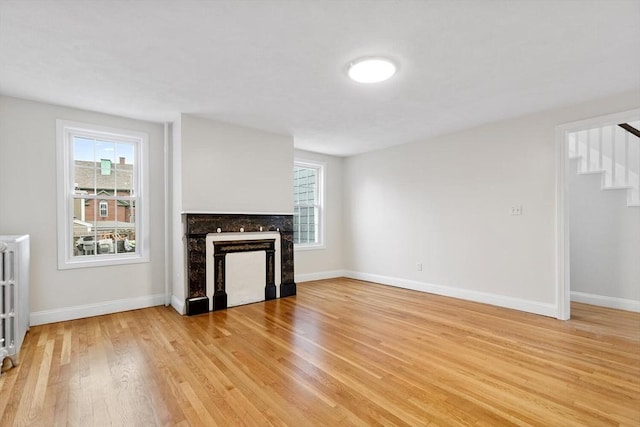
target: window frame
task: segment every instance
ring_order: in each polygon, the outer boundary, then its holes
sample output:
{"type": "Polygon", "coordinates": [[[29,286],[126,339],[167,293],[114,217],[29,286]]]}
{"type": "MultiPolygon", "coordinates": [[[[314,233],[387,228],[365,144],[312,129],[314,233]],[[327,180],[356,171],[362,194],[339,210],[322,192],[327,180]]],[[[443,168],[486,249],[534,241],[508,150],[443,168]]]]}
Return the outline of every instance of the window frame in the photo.
{"type": "MultiPolygon", "coordinates": [[[[325,179],[326,163],[314,160],[298,159],[294,159],[293,171],[297,167],[313,169],[317,170],[317,187],[318,201],[317,206],[318,214],[316,235],[317,237],[315,243],[295,243],[295,229],[294,232],[294,251],[297,251],[325,249],[325,179]]],[[[296,203],[294,199],[294,216],[295,214],[296,203]]]]}
{"type": "Polygon", "coordinates": [[[99,216],[105,218],[103,217],[108,217],[109,213],[108,215],[109,210],[108,203],[106,200],[100,200],[99,205],[99,216]],[[103,212],[104,210],[104,214],[103,212]]]}
{"type": "MultiPolygon", "coordinates": [[[[58,270],[150,262],[149,207],[148,192],[149,185],[148,160],[148,133],[59,119],[56,121],[57,141],[57,226],[58,270]],[[136,209],[135,216],[136,250],[132,252],[75,256],[72,249],[75,243],[73,233],[73,204],[75,189],[72,180],[74,167],[73,148],[73,138],[77,136],[119,142],[133,143],[135,148],[135,162],[134,171],[136,184],[134,193],[136,209]]],[[[101,200],[96,193],[96,203],[101,200]]]]}

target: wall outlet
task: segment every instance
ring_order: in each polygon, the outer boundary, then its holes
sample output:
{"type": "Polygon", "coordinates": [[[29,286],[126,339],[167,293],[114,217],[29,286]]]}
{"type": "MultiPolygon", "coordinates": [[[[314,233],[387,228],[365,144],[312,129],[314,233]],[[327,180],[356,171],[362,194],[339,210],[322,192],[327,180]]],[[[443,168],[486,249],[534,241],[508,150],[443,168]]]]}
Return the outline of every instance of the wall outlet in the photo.
{"type": "Polygon", "coordinates": [[[510,209],[510,215],[514,216],[518,215],[522,215],[522,205],[518,205],[516,206],[512,206],[510,209]]]}
{"type": "Polygon", "coordinates": [[[417,266],[417,271],[422,271],[423,267],[422,263],[418,263],[417,266]]]}

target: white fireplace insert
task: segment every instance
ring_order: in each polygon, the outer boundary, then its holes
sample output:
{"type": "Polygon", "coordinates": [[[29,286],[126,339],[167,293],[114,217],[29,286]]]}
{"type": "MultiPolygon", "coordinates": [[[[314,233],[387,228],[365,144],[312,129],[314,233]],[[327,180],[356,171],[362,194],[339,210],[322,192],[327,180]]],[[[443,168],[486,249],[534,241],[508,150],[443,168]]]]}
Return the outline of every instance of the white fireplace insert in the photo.
{"type": "MultiPolygon", "coordinates": [[[[266,272],[268,268],[264,250],[249,250],[240,252],[226,253],[224,265],[225,287],[227,298],[227,306],[230,307],[257,302],[265,300],[266,272]]],[[[209,310],[213,310],[213,296],[215,291],[214,274],[214,254],[216,245],[222,245],[226,242],[255,241],[275,241],[274,247],[275,251],[274,281],[276,289],[276,298],[280,298],[281,270],[280,233],[276,231],[272,232],[264,232],[210,233],[206,235],[206,294],[209,299],[209,310]]]]}

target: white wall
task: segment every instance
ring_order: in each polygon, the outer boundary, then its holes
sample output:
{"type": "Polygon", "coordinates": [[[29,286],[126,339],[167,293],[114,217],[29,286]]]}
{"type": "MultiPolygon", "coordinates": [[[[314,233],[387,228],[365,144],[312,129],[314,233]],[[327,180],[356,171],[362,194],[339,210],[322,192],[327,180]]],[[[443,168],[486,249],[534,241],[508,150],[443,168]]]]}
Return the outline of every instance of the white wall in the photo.
{"type": "Polygon", "coordinates": [[[182,209],[182,120],[179,116],[172,124],[172,129],[171,146],[169,152],[170,159],[169,159],[171,183],[171,238],[172,244],[170,249],[172,262],[171,269],[171,285],[172,289],[171,304],[179,313],[184,314],[186,294],[186,267],[185,260],[186,256],[184,232],[185,232],[181,214],[182,209]]]}
{"type": "Polygon", "coordinates": [[[296,160],[309,160],[325,163],[325,219],[324,248],[307,250],[296,250],[294,254],[295,272],[295,282],[301,282],[326,278],[339,277],[344,274],[343,241],[343,231],[342,227],[343,219],[343,158],[299,150],[295,150],[294,156],[296,160]]]}
{"type": "Polygon", "coordinates": [[[485,125],[457,133],[348,158],[344,162],[345,202],[345,263],[349,276],[511,307],[552,316],[556,316],[556,165],[557,157],[555,127],[563,123],[637,108],[640,92],[631,92],[612,97],[569,107],[485,125]],[[523,216],[511,216],[509,207],[523,205],[523,216]],[[417,271],[417,263],[422,263],[422,271],[417,271]]]}
{"type": "Polygon", "coordinates": [[[181,115],[182,191],[182,211],[200,211],[222,213],[241,213],[245,212],[258,213],[292,213],[293,205],[293,165],[293,137],[270,133],[186,115],[181,115]]]}
{"type": "Polygon", "coordinates": [[[578,175],[576,161],[572,161],[568,176],[570,211],[570,266],[572,299],[603,305],[618,304],[617,308],[640,308],[640,208],[626,206],[626,190],[601,190],[602,174],[592,174],[578,175]]]}
{"type": "Polygon", "coordinates": [[[31,238],[31,293],[30,300],[32,324],[44,323],[164,303],[164,250],[163,125],[156,124],[13,98],[0,96],[0,234],[29,234],[31,238]],[[150,262],[130,265],[86,268],[61,271],[57,270],[56,189],[56,119],[64,119],[149,133],[150,185],[149,191],[151,215],[150,262]]]}
{"type": "Polygon", "coordinates": [[[186,252],[184,234],[183,212],[220,213],[270,213],[293,214],[293,140],[291,136],[281,135],[182,114],[173,124],[173,132],[171,156],[173,187],[172,219],[173,257],[173,286],[172,305],[179,313],[184,313],[184,302],[188,295],[185,262],[186,252]]]}

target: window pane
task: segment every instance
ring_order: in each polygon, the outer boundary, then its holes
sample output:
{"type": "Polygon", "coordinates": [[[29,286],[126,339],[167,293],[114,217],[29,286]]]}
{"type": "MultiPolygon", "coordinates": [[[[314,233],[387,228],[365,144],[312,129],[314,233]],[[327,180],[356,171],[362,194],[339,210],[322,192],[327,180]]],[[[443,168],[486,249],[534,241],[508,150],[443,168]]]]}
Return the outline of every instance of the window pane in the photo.
{"type": "Polygon", "coordinates": [[[125,166],[129,166],[128,168],[124,168],[120,165],[116,168],[115,187],[117,196],[134,196],[134,179],[133,170],[131,165],[123,165],[125,166]]]}
{"type": "Polygon", "coordinates": [[[139,231],[137,228],[137,221],[136,223],[137,211],[136,204],[132,202],[129,208],[124,212],[125,218],[124,222],[128,224],[126,228],[123,230],[123,234],[125,237],[124,248],[126,252],[132,252],[136,251],[136,239],[139,231]]]}
{"type": "Polygon", "coordinates": [[[96,248],[97,254],[115,254],[115,229],[103,227],[104,228],[98,228],[98,239],[96,243],[96,248]]]}
{"type": "Polygon", "coordinates": [[[75,161],[82,161],[95,162],[94,141],[95,140],[87,138],[75,136],[73,139],[73,157],[75,161]]]}
{"type": "Polygon", "coordinates": [[[98,171],[96,170],[94,162],[82,161],[75,160],[74,168],[73,187],[76,194],[96,194],[96,175],[98,171]]]}
{"type": "Polygon", "coordinates": [[[71,231],[72,237],[69,242],[71,246],[70,251],[73,256],[82,256],[94,254],[94,247],[95,223],[92,221],[87,221],[85,210],[85,199],[72,199],[71,201],[73,214],[71,231]]]}
{"type": "Polygon", "coordinates": [[[314,206],[306,206],[302,205],[300,206],[294,206],[294,213],[293,222],[294,228],[294,243],[317,243],[317,228],[318,208],[314,206]]]}
{"type": "Polygon", "coordinates": [[[109,196],[115,196],[116,177],[115,170],[110,166],[106,168],[101,167],[105,160],[101,160],[96,162],[96,194],[100,195],[109,196]]]}
{"type": "Polygon", "coordinates": [[[135,185],[134,180],[135,152],[135,146],[130,143],[118,143],[116,146],[116,155],[117,161],[115,165],[115,171],[116,175],[115,180],[115,185],[116,195],[120,195],[133,196],[135,185]]]}
{"type": "Polygon", "coordinates": [[[125,142],[116,144],[116,164],[119,165],[125,164],[130,165],[135,165],[135,145],[131,143],[123,143],[125,142]]]}
{"type": "Polygon", "coordinates": [[[96,244],[95,235],[89,232],[86,232],[75,236],[74,241],[75,248],[74,249],[74,255],[79,256],[85,256],[94,255],[96,250],[96,244]]]}
{"type": "Polygon", "coordinates": [[[95,161],[107,161],[112,164],[116,162],[115,155],[115,149],[116,145],[114,142],[101,140],[95,140],[95,161]]]}

